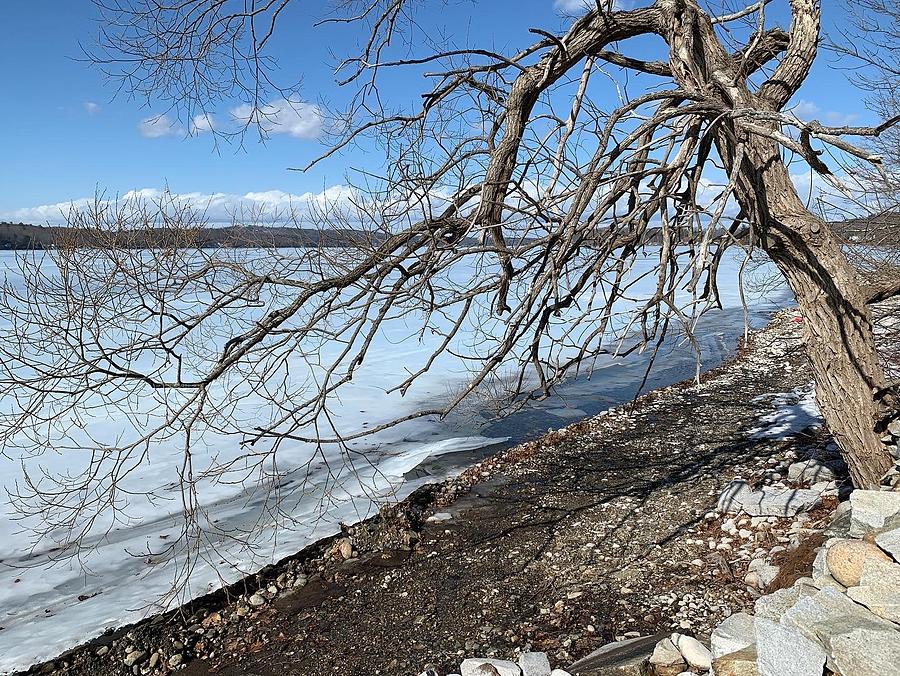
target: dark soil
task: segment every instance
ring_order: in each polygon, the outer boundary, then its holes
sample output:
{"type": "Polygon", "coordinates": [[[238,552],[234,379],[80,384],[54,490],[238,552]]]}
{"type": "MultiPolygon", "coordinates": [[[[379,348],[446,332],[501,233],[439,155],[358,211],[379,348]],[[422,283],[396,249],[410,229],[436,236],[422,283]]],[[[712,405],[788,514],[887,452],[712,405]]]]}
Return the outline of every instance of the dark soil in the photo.
{"type": "MultiPolygon", "coordinates": [[[[184,655],[184,675],[416,675],[430,662],[447,674],[467,655],[510,657],[517,648],[546,651],[561,666],[628,632],[680,631],[701,636],[728,614],[750,607],[757,594],[742,583],[747,561],[735,552],[712,549],[722,522],[712,514],[721,488],[736,475],[753,480],[807,440],[772,441],[753,438],[750,431],[767,408],[763,395],[789,390],[811,380],[800,350],[800,328],[786,312],[758,334],[735,361],[706,376],[702,385],[671,386],[623,407],[501,453],[469,469],[458,479],[420,491],[405,503],[343,533],[355,546],[352,558],[343,561],[338,540],[327,540],[244,582],[249,592],[262,588],[267,603],[251,608],[240,586],[195,602],[192,606],[101,639],[41,667],[58,673],[99,675],[133,673],[122,661],[126,650],[136,646],[158,655],[154,670],[144,661],[135,673],[167,673],[171,654],[184,655]],[[302,588],[283,582],[303,573],[309,580],[302,588]],[[427,521],[433,512],[452,514],[448,521],[427,521]]],[[[758,547],[785,541],[776,523],[758,547]]]]}

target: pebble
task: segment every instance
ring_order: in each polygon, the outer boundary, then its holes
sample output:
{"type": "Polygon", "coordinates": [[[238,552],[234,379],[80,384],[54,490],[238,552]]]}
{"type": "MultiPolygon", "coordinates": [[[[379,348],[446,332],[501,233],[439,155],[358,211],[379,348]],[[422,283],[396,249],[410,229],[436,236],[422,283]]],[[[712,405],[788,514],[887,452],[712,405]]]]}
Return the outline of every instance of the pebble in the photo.
{"type": "Polygon", "coordinates": [[[148,657],[147,651],[140,649],[136,649],[127,653],[127,654],[123,661],[124,665],[129,667],[137,665],[145,661],[148,657]]]}

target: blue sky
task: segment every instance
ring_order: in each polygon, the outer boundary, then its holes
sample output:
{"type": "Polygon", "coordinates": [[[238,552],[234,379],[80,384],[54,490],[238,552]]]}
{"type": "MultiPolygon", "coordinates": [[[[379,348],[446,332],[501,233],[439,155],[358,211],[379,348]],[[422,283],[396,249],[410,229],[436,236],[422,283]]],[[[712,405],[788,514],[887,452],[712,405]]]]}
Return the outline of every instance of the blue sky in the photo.
{"type": "MultiPolygon", "coordinates": [[[[191,121],[159,117],[167,108],[116,92],[115,82],[106,81],[98,69],[84,61],[80,46],[93,47],[98,37],[97,11],[89,0],[44,0],[37,2],[6,2],[2,9],[6,31],[0,45],[0,76],[4,105],[0,106],[3,151],[0,157],[0,218],[38,223],[59,221],[63,203],[90,197],[99,189],[109,196],[136,190],[192,193],[201,203],[215,193],[217,206],[233,205],[245,199],[277,201],[342,185],[347,168],[365,166],[371,155],[358,148],[342,153],[308,173],[290,172],[322,151],[314,105],[321,99],[340,102],[343,94],[335,84],[330,53],[343,51],[359,36],[337,27],[312,29],[312,22],[323,15],[325,3],[295,1],[284,16],[272,52],[279,60],[284,82],[303,76],[301,94],[306,104],[287,117],[264,144],[251,133],[241,146],[219,142],[210,133],[202,133],[203,119],[188,138],[191,121]]],[[[560,5],[574,5],[580,0],[428,0],[436,10],[422,15],[423,27],[444,32],[458,42],[478,43],[508,53],[534,40],[527,30],[534,25],[561,31],[566,23],[560,5]]],[[[823,54],[796,102],[798,115],[830,122],[866,122],[872,120],[842,71],[831,68],[829,55],[823,54]]],[[[385,93],[401,102],[416,100],[423,80],[412,77],[392,80],[385,93]]],[[[231,125],[237,102],[223,102],[212,112],[212,123],[222,129],[231,125]]],[[[822,4],[825,29],[843,21],[842,3],[829,0],[822,4]]]]}

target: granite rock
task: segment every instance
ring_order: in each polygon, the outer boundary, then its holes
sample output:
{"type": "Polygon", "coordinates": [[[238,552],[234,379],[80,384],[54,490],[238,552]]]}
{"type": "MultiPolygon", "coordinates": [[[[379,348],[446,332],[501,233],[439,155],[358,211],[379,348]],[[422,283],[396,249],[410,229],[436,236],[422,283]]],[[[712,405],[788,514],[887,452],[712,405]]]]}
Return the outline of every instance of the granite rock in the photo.
{"type": "Polygon", "coordinates": [[[713,659],[731,653],[737,652],[754,644],[756,639],[755,634],[754,617],[746,613],[740,612],[732,615],[722,621],[713,631],[710,638],[710,650],[713,659]]]}
{"type": "Polygon", "coordinates": [[[521,671],[518,665],[512,662],[501,660],[478,658],[470,658],[463,661],[460,666],[461,676],[521,676],[521,671]]]}
{"type": "Polygon", "coordinates": [[[712,664],[712,672],[717,676],[759,676],[758,657],[755,644],[713,659],[712,664]]]}
{"type": "Polygon", "coordinates": [[[796,630],[763,618],[757,618],[755,623],[757,640],[758,670],[759,676],[822,676],[827,654],[820,644],[808,638],[796,630]]]}
{"type": "Polygon", "coordinates": [[[849,533],[851,537],[861,537],[868,532],[883,530],[892,523],[894,519],[900,518],[900,492],[890,491],[864,490],[857,489],[850,494],[851,510],[851,524],[849,533]]]}
{"type": "Polygon", "coordinates": [[[879,560],[890,562],[891,560],[879,547],[872,543],[856,540],[839,540],[827,548],[825,561],[827,566],[828,573],[841,584],[847,587],[855,586],[859,584],[865,562],[870,559],[879,560]]]}
{"type": "Polygon", "coordinates": [[[518,665],[520,668],[523,676],[550,676],[551,672],[551,666],[548,656],[542,652],[523,652],[518,659],[518,665]]]}
{"type": "Polygon", "coordinates": [[[883,532],[877,535],[874,542],[884,551],[891,555],[895,561],[900,562],[900,527],[883,532]]]}
{"type": "Polygon", "coordinates": [[[711,665],[711,654],[709,649],[693,637],[677,633],[673,633],[671,637],[671,641],[677,648],[685,660],[690,666],[703,670],[708,670],[711,665]]]}
{"type": "Polygon", "coordinates": [[[788,479],[795,482],[804,483],[831,482],[835,479],[834,472],[827,466],[817,460],[811,459],[792,463],[788,469],[788,479]]]}

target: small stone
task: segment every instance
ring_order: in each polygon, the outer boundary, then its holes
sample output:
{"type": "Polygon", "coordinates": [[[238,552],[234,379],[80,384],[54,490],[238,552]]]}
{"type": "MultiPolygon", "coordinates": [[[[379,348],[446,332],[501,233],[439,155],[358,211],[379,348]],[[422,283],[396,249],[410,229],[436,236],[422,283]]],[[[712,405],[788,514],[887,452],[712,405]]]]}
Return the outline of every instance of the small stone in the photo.
{"type": "Polygon", "coordinates": [[[835,480],[835,475],[831,469],[817,460],[807,460],[792,463],[788,469],[788,479],[794,482],[805,483],[829,482],[835,480]]]}
{"type": "Polygon", "coordinates": [[[264,605],[266,601],[264,597],[257,593],[255,593],[249,597],[248,602],[250,606],[257,607],[264,605]]]}
{"type": "Polygon", "coordinates": [[[127,654],[123,661],[125,666],[130,667],[137,665],[147,660],[148,656],[147,650],[139,649],[134,649],[127,654]]]}
{"type": "Polygon", "coordinates": [[[870,531],[881,530],[895,518],[900,517],[900,492],[867,490],[856,489],[850,494],[851,510],[851,518],[850,537],[861,537],[870,531]]]}
{"type": "Polygon", "coordinates": [[[710,650],[713,660],[718,657],[741,650],[754,644],[756,639],[755,632],[754,617],[746,613],[740,612],[733,614],[721,622],[713,631],[710,638],[710,650]]]}
{"type": "Polygon", "coordinates": [[[671,637],[672,642],[678,649],[689,665],[696,668],[704,670],[708,670],[711,665],[711,654],[708,648],[698,641],[697,639],[690,636],[674,633],[671,637]]]}
{"type": "Polygon", "coordinates": [[[95,654],[100,657],[102,657],[106,655],[109,651],[109,646],[105,645],[101,646],[97,649],[95,654]]]}
{"type": "Polygon", "coordinates": [[[550,676],[572,676],[570,673],[564,670],[560,669],[553,669],[555,670],[551,671],[550,676]]]}
{"type": "Polygon", "coordinates": [[[829,574],[842,585],[849,587],[858,585],[861,577],[865,560],[874,559],[888,562],[892,560],[872,543],[855,540],[839,540],[830,546],[827,551],[825,560],[829,574]]]}
{"type": "Polygon", "coordinates": [[[150,669],[154,669],[160,661],[160,656],[158,652],[154,652],[150,657],[148,664],[150,669]]]}
{"type": "Polygon", "coordinates": [[[338,541],[335,547],[335,551],[345,560],[353,558],[353,548],[352,543],[349,538],[343,538],[338,541]]]}
{"type": "Polygon", "coordinates": [[[167,663],[170,668],[174,668],[179,666],[182,662],[183,658],[182,654],[178,653],[174,653],[168,658],[167,663]]]}
{"type": "Polygon", "coordinates": [[[681,653],[670,638],[665,638],[657,643],[649,659],[649,662],[653,670],[654,676],[676,676],[682,672],[687,665],[681,653]]]}
{"type": "Polygon", "coordinates": [[[780,567],[768,564],[764,559],[753,559],[748,566],[748,571],[755,573],[756,575],[757,586],[760,588],[765,588],[775,579],[780,571],[780,567]]]}
{"type": "Polygon", "coordinates": [[[442,522],[452,520],[452,514],[447,512],[438,512],[426,518],[426,521],[431,523],[442,522]]]}
{"type": "Polygon", "coordinates": [[[470,658],[463,661],[460,666],[461,676],[521,676],[521,671],[518,665],[512,662],[501,660],[477,658],[470,658]]]}
{"type": "Polygon", "coordinates": [[[759,676],[758,661],[758,657],[755,644],[739,650],[713,659],[712,664],[712,672],[717,676],[759,676]]]}
{"type": "Polygon", "coordinates": [[[542,652],[523,652],[518,659],[518,664],[522,672],[522,676],[550,676],[551,672],[551,668],[548,656],[542,652]]]}

